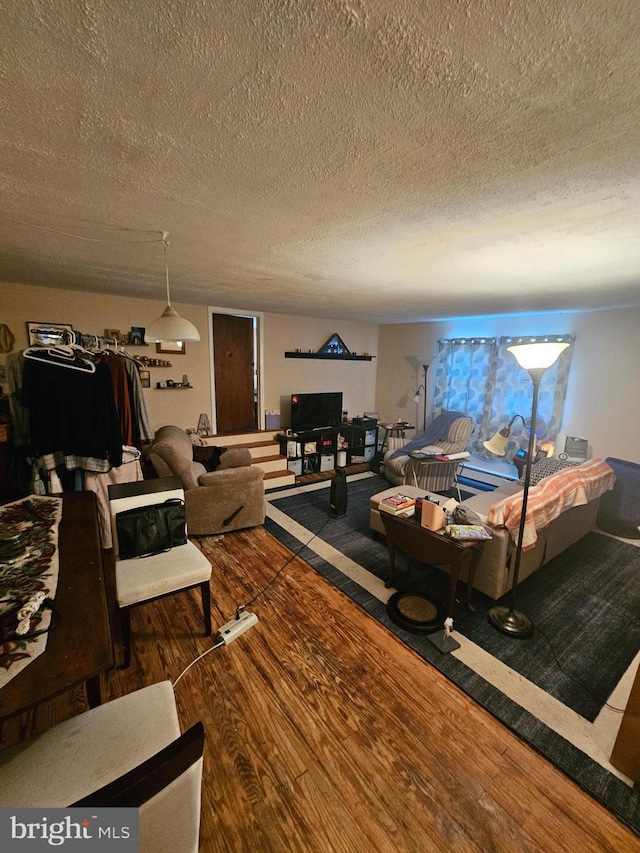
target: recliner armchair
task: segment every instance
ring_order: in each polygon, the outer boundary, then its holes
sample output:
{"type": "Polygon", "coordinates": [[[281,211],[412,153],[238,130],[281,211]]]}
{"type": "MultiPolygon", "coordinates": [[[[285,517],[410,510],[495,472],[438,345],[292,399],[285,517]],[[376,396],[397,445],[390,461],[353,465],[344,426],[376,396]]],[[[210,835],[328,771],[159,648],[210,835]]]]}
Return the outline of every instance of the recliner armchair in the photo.
{"type": "Polygon", "coordinates": [[[464,452],[473,430],[473,421],[469,417],[453,412],[445,411],[436,416],[424,432],[410,440],[399,438],[389,439],[390,445],[383,459],[383,474],[394,485],[413,484],[426,491],[439,492],[450,490],[453,485],[459,461],[444,462],[421,465],[419,469],[412,467],[409,450],[423,450],[429,453],[450,454],[464,452]],[[407,453],[397,452],[406,449],[407,453]]]}
{"type": "Polygon", "coordinates": [[[176,476],[180,478],[185,494],[185,508],[189,536],[212,535],[263,524],[265,516],[264,483],[264,470],[252,464],[249,450],[238,448],[228,448],[220,455],[220,465],[216,470],[208,472],[203,464],[194,460],[194,447],[188,434],[178,426],[166,425],[157,431],[149,453],[149,459],[159,477],[176,476]]]}

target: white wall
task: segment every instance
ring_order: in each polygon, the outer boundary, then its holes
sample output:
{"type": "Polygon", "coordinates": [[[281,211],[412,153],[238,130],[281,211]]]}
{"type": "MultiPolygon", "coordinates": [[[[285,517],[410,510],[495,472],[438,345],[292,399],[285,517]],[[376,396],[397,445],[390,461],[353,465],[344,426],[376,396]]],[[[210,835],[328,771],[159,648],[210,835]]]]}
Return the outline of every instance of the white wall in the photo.
{"type": "Polygon", "coordinates": [[[355,321],[331,320],[298,316],[267,314],[264,319],[265,353],[264,371],[265,381],[265,408],[282,410],[282,426],[288,426],[288,401],[292,393],[343,391],[343,406],[351,417],[375,410],[376,373],[378,365],[378,325],[355,321]],[[289,359],[284,357],[284,351],[309,350],[318,351],[333,334],[338,334],[350,351],[360,354],[368,353],[376,357],[369,361],[358,361],[307,359],[289,359]]]}
{"type": "MultiPolygon", "coordinates": [[[[379,329],[379,359],[376,398],[376,406],[384,420],[402,419],[421,424],[422,406],[410,402],[422,374],[413,355],[436,352],[439,338],[562,333],[576,335],[562,430],[569,434],[585,437],[589,440],[591,455],[604,458],[610,456],[640,463],[640,445],[638,441],[640,422],[640,307],[607,311],[511,317],[462,318],[430,323],[384,325],[379,329]]],[[[432,398],[432,375],[428,375],[429,402],[432,398]]]]}
{"type": "MultiPolygon", "coordinates": [[[[298,348],[318,350],[332,334],[338,333],[347,347],[354,352],[377,355],[378,327],[373,324],[268,314],[263,316],[264,372],[263,400],[266,409],[279,409],[281,400],[288,400],[291,394],[318,391],[343,391],[345,407],[352,416],[374,409],[377,359],[363,362],[285,359],[284,352],[298,348]]],[[[6,323],[16,337],[14,352],[27,346],[26,321],[66,323],[85,333],[103,334],[105,329],[130,330],[132,326],[144,326],[161,314],[165,304],[155,301],[5,283],[0,285],[2,298],[0,322],[6,323]]],[[[185,355],[161,354],[156,355],[173,363],[171,368],[151,368],[151,388],[144,391],[153,430],[169,423],[184,427],[196,427],[200,413],[206,413],[212,418],[210,363],[210,330],[207,307],[173,303],[179,314],[195,324],[201,335],[200,343],[187,343],[185,355]],[[190,390],[157,390],[154,383],[168,379],[180,382],[185,372],[194,388],[190,390]]],[[[145,348],[127,348],[133,354],[156,357],[155,344],[145,348]]],[[[6,363],[6,355],[0,354],[0,364],[6,363]]],[[[9,387],[4,383],[3,389],[6,394],[9,387]]]]}
{"type": "MultiPolygon", "coordinates": [[[[8,324],[16,339],[14,351],[27,347],[26,321],[65,323],[82,332],[102,335],[106,329],[117,329],[128,333],[133,325],[144,327],[163,312],[166,303],[160,301],[139,299],[4,283],[2,287],[2,321],[8,324]]],[[[185,427],[196,427],[199,414],[211,411],[208,351],[207,312],[205,307],[175,303],[174,307],[184,317],[196,325],[201,335],[200,343],[185,343],[185,354],[157,354],[155,344],[144,348],[136,347],[126,348],[131,355],[141,355],[171,361],[172,368],[150,368],[152,388],[145,390],[145,399],[153,429],[170,422],[185,427]],[[180,382],[185,372],[194,388],[190,390],[156,390],[155,382],[170,379],[180,382]]],[[[0,355],[1,363],[5,363],[6,355],[0,355]]],[[[9,387],[5,384],[3,388],[5,394],[9,387]]]]}
{"type": "MultiPolygon", "coordinates": [[[[409,402],[423,377],[417,355],[436,352],[437,339],[447,337],[518,334],[569,333],[577,335],[562,427],[565,432],[589,438],[592,454],[640,462],[638,431],[640,424],[640,307],[588,313],[564,313],[521,317],[467,318],[437,322],[377,326],[356,321],[330,320],[301,316],[268,314],[264,316],[264,407],[277,410],[292,392],[343,391],[345,407],[351,416],[377,409],[383,420],[405,419],[421,425],[422,405],[409,402]],[[335,332],[352,351],[377,356],[371,361],[362,362],[284,359],[284,352],[299,348],[317,350],[335,332]]],[[[1,322],[7,323],[17,339],[13,350],[27,346],[26,321],[69,323],[84,332],[103,333],[105,328],[128,330],[133,326],[144,326],[163,311],[163,302],[3,283],[1,287],[1,322]]],[[[167,423],[196,427],[199,413],[211,413],[208,308],[176,303],[178,312],[199,327],[201,343],[186,343],[186,355],[159,356],[171,360],[173,368],[152,368],[152,383],[169,378],[179,381],[185,372],[195,388],[187,391],[160,391],[152,387],[145,394],[153,429],[167,423]]],[[[155,356],[155,346],[131,351],[155,356]]],[[[428,374],[429,402],[432,396],[432,373],[428,374]]],[[[0,353],[0,365],[7,359],[0,353]]]]}

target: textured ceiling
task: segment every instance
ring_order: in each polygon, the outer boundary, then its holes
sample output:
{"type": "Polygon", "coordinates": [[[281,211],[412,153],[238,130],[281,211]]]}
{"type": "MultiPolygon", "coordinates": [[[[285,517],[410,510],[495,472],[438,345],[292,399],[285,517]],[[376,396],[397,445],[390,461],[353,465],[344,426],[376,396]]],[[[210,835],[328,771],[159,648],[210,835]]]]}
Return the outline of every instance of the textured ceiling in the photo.
{"type": "Polygon", "coordinates": [[[159,232],[168,231],[172,300],[246,309],[392,322],[464,315],[599,308],[640,303],[640,4],[634,0],[167,0],[6,0],[1,9],[0,75],[3,128],[0,137],[0,280],[164,300],[164,257],[159,232]]]}

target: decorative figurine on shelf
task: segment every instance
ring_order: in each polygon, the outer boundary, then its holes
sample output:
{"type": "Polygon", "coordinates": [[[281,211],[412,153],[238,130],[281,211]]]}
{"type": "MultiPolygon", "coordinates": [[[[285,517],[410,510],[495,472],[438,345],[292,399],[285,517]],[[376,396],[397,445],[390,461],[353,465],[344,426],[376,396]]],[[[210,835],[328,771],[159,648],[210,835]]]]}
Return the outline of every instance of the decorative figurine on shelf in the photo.
{"type": "Polygon", "coordinates": [[[199,418],[197,430],[198,434],[202,436],[209,435],[211,430],[211,426],[210,421],[206,413],[202,413],[199,418]]]}

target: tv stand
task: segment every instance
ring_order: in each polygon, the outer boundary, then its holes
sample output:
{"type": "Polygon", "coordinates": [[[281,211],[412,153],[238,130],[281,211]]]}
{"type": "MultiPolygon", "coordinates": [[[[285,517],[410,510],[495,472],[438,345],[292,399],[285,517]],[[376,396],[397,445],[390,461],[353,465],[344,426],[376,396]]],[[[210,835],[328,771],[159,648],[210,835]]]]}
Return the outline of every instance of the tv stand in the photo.
{"type": "Polygon", "coordinates": [[[317,427],[289,436],[282,434],[275,436],[280,444],[280,452],[287,457],[287,466],[289,470],[298,475],[318,472],[331,471],[335,468],[374,460],[378,439],[378,421],[363,419],[359,424],[344,424],[339,427],[317,427]]]}

